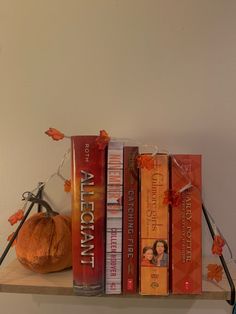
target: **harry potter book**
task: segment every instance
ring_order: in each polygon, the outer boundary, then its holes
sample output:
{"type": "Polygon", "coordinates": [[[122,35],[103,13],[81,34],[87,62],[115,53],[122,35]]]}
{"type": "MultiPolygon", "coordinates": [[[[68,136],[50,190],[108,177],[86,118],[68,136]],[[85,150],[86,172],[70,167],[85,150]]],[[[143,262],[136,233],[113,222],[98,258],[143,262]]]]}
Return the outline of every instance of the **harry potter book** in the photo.
{"type": "Polygon", "coordinates": [[[98,295],[104,293],[105,249],[105,151],[98,148],[96,140],[97,136],[73,136],[71,140],[72,144],[72,244],[73,266],[73,284],[75,293],[79,295],[98,295]]]}
{"type": "Polygon", "coordinates": [[[202,210],[201,191],[201,155],[173,155],[171,158],[171,174],[172,178],[171,182],[172,188],[172,192],[176,194],[176,200],[172,205],[172,211],[171,215],[172,223],[172,271],[171,276],[172,294],[200,294],[202,291],[202,248],[201,225],[202,219],[201,214],[202,210]]]}

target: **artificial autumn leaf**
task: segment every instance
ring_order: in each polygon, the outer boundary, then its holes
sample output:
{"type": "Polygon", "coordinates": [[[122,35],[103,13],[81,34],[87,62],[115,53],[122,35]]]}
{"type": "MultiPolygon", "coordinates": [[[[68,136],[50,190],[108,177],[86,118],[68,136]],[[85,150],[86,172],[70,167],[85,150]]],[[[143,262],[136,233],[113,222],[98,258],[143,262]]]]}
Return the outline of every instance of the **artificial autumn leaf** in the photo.
{"type": "Polygon", "coordinates": [[[136,161],[137,159],[137,164],[138,168],[147,168],[145,169],[150,170],[154,168],[154,159],[152,155],[139,155],[138,157],[137,155],[136,161]]]}
{"type": "Polygon", "coordinates": [[[23,216],[24,218],[24,211],[21,209],[16,212],[16,213],[9,217],[8,221],[9,221],[11,225],[13,225],[19,221],[22,220],[23,216]]]}
{"type": "Polygon", "coordinates": [[[49,128],[46,132],[45,130],[45,134],[47,134],[50,138],[51,136],[53,140],[57,141],[62,139],[66,136],[58,130],[54,128],[49,128]]]}
{"type": "MultiPolygon", "coordinates": [[[[9,241],[10,242],[14,235],[14,232],[12,233],[8,236],[7,241],[9,241]]],[[[15,239],[12,244],[13,247],[16,243],[16,239],[15,239]]]]}
{"type": "Polygon", "coordinates": [[[164,192],[164,197],[163,204],[166,205],[170,205],[175,207],[179,206],[181,200],[181,196],[180,192],[177,192],[173,190],[169,190],[164,192]]]}
{"type": "Polygon", "coordinates": [[[105,130],[100,130],[100,135],[96,138],[96,142],[98,146],[99,150],[104,150],[108,143],[109,143],[110,139],[109,135],[108,134],[105,130]]]}
{"type": "Polygon", "coordinates": [[[220,256],[221,254],[222,256],[223,246],[225,245],[225,241],[224,240],[220,235],[216,235],[214,238],[214,239],[212,247],[212,254],[215,254],[220,256]]]}
{"type": "Polygon", "coordinates": [[[64,191],[67,192],[71,192],[71,180],[65,180],[64,185],[64,191]]]}
{"type": "Polygon", "coordinates": [[[221,265],[213,264],[208,264],[207,269],[208,267],[208,271],[207,278],[209,280],[216,280],[218,282],[222,280],[223,271],[223,267],[221,265]]]}

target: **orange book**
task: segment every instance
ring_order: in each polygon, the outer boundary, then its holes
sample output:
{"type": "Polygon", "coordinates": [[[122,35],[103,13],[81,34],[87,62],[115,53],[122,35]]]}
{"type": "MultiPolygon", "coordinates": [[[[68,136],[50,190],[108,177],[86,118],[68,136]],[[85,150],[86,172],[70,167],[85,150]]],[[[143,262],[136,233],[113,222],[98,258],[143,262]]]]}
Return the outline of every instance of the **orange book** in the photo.
{"type": "Polygon", "coordinates": [[[176,199],[172,206],[172,211],[171,215],[172,223],[172,237],[171,241],[172,245],[172,250],[171,254],[172,262],[172,272],[171,276],[172,294],[200,294],[202,291],[202,239],[201,235],[202,229],[201,225],[202,221],[201,212],[202,214],[201,185],[201,155],[173,155],[171,158],[171,177],[172,193],[176,194],[176,199]]]}
{"type": "Polygon", "coordinates": [[[145,295],[167,295],[169,291],[169,287],[168,283],[169,279],[168,272],[169,257],[168,242],[168,232],[169,226],[168,219],[169,215],[168,210],[168,205],[164,203],[164,197],[165,193],[169,188],[168,156],[165,154],[158,154],[153,156],[154,160],[152,169],[142,167],[140,171],[140,184],[141,188],[140,197],[140,275],[140,294],[145,295]]]}

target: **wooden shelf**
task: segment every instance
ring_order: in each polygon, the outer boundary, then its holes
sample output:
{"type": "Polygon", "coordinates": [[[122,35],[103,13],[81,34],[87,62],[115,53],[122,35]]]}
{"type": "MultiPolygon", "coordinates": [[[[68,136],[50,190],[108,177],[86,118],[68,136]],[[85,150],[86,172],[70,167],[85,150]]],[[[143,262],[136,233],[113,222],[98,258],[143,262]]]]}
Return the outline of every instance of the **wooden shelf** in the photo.
{"type": "MultiPolygon", "coordinates": [[[[37,274],[27,270],[16,260],[0,270],[0,292],[13,293],[39,294],[54,295],[75,295],[72,286],[72,270],[66,270],[61,272],[46,274],[37,274]]],[[[218,284],[215,282],[206,281],[206,265],[213,262],[220,264],[220,262],[217,258],[213,260],[205,257],[203,264],[203,268],[204,272],[203,277],[203,293],[200,295],[170,295],[166,297],[157,297],[160,298],[167,298],[174,299],[179,298],[186,299],[206,299],[225,300],[230,299],[230,288],[225,275],[223,276],[223,280],[218,284]]],[[[231,262],[228,266],[235,285],[236,283],[236,265],[231,262]]],[[[146,298],[148,297],[136,295],[130,297],[146,298]]],[[[113,297],[126,297],[126,296],[121,295],[113,297]]]]}

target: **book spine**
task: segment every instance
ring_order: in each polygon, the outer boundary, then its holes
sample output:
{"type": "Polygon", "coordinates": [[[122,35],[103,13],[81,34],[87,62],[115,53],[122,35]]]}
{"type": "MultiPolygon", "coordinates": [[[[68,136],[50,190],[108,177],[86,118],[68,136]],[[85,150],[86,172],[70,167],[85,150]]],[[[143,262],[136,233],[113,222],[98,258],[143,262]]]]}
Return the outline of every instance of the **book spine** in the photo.
{"type": "Polygon", "coordinates": [[[160,154],[153,156],[154,165],[151,169],[141,168],[141,186],[140,199],[141,205],[140,216],[141,214],[140,223],[140,294],[145,295],[167,295],[169,292],[169,281],[168,270],[169,252],[168,248],[169,232],[169,223],[168,225],[169,210],[168,206],[164,202],[164,198],[165,192],[169,189],[168,156],[164,154],[160,154]]]}
{"type": "Polygon", "coordinates": [[[171,157],[172,187],[172,192],[177,193],[181,192],[179,201],[172,205],[172,277],[171,283],[173,294],[200,294],[202,291],[202,242],[201,235],[202,229],[201,225],[202,219],[201,214],[202,210],[201,205],[201,155],[174,155],[171,157]]]}
{"type": "Polygon", "coordinates": [[[114,141],[110,141],[108,147],[107,170],[107,202],[106,206],[107,212],[106,239],[106,294],[121,294],[122,290],[121,282],[122,284],[122,222],[123,200],[123,143],[114,141]]]}
{"type": "Polygon", "coordinates": [[[74,136],[71,138],[72,148],[72,244],[73,266],[73,285],[75,293],[79,295],[98,295],[104,293],[105,251],[105,160],[105,150],[99,150],[96,141],[97,136],[74,136]]]}
{"type": "Polygon", "coordinates": [[[138,155],[138,147],[124,147],[124,198],[123,206],[124,204],[123,217],[123,294],[132,294],[137,293],[138,283],[138,170],[137,166],[136,159],[138,155]]]}

